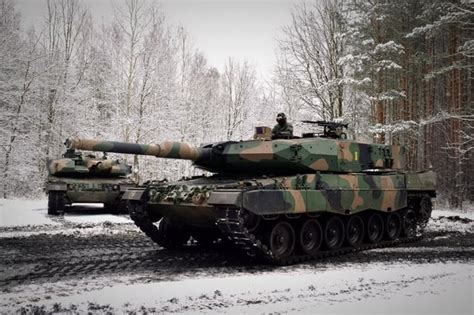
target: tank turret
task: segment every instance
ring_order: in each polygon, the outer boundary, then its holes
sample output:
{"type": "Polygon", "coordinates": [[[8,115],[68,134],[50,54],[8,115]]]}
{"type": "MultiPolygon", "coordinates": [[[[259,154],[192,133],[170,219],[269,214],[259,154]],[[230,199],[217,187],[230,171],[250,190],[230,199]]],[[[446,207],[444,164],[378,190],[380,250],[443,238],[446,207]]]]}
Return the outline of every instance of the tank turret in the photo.
{"type": "Polygon", "coordinates": [[[48,171],[50,176],[57,176],[80,177],[88,176],[109,177],[124,177],[131,174],[131,167],[120,160],[113,160],[109,159],[105,156],[102,158],[97,158],[93,155],[87,155],[85,156],[81,153],[77,152],[73,149],[68,149],[61,159],[53,159],[48,161],[48,171]]]}
{"type": "MultiPolygon", "coordinates": [[[[258,136],[253,140],[234,142],[236,141],[221,142],[198,147],[179,142],[164,142],[160,144],[139,144],[109,141],[101,141],[85,139],[74,139],[66,141],[68,148],[74,149],[132,154],[149,155],[161,158],[184,159],[193,161],[195,166],[216,173],[271,174],[292,174],[319,171],[340,173],[372,170],[385,171],[403,168],[404,153],[399,145],[365,144],[343,139],[323,137],[307,137],[288,139],[269,140],[258,136]]],[[[257,131],[264,127],[257,127],[257,131]]]]}

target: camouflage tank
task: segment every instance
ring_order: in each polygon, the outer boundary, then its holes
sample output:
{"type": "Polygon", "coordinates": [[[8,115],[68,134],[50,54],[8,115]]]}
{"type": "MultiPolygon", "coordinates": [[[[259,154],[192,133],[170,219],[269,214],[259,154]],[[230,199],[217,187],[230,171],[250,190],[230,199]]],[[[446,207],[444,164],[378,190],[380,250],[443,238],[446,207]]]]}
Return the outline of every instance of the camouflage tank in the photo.
{"type": "Polygon", "coordinates": [[[127,210],[120,202],[123,194],[127,188],[135,186],[133,181],[130,177],[131,171],[131,167],[120,160],[113,160],[105,157],[97,158],[92,155],[82,156],[84,155],[72,149],[68,149],[61,159],[57,159],[49,160],[47,165],[49,174],[46,189],[48,196],[48,214],[53,215],[58,215],[63,213],[67,205],[74,203],[103,203],[105,208],[112,213],[116,213],[127,210]]]}
{"type": "Polygon", "coordinates": [[[191,237],[201,243],[211,243],[218,239],[230,240],[249,255],[263,258],[272,263],[286,264],[380,246],[385,246],[416,239],[417,233],[430,217],[432,207],[431,198],[435,196],[435,174],[431,172],[404,172],[404,149],[396,145],[364,144],[341,138],[344,125],[324,122],[325,132],[320,135],[310,133],[288,139],[271,139],[271,130],[267,127],[257,127],[254,140],[221,142],[197,147],[178,142],[144,145],[117,142],[75,139],[68,142],[69,148],[149,155],[164,158],[192,160],[195,166],[213,173],[210,177],[202,176],[173,182],[153,181],[142,187],[128,190],[122,199],[127,200],[130,215],[138,227],[162,247],[171,248],[184,245],[191,237]]]}

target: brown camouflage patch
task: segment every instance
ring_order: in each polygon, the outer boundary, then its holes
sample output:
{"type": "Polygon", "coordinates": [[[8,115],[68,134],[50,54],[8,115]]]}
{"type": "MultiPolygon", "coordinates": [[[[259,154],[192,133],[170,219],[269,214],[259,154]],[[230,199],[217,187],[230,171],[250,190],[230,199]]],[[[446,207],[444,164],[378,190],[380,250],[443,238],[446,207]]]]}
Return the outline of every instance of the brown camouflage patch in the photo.
{"type": "Polygon", "coordinates": [[[404,167],[404,159],[401,146],[396,145],[392,145],[392,155],[393,163],[392,168],[395,169],[400,169],[404,167]]]}
{"type": "Polygon", "coordinates": [[[183,159],[196,160],[200,157],[200,150],[199,150],[195,147],[191,146],[186,143],[177,143],[175,144],[179,145],[179,157],[183,159]]]}
{"type": "Polygon", "coordinates": [[[158,145],[157,144],[158,150],[157,154],[154,154],[155,156],[160,157],[164,157],[169,156],[173,148],[173,146],[174,142],[166,141],[158,145]]]}
{"type": "Polygon", "coordinates": [[[339,177],[349,183],[350,186],[354,194],[353,200],[351,205],[351,209],[356,209],[364,204],[364,200],[361,195],[360,197],[360,192],[359,181],[358,183],[359,176],[347,175],[339,175],[339,177]]]}
{"type": "Polygon", "coordinates": [[[159,155],[161,151],[161,147],[158,145],[152,144],[147,146],[147,149],[145,153],[148,155],[159,156],[159,155]]]}
{"type": "Polygon", "coordinates": [[[338,158],[345,161],[352,162],[354,158],[353,155],[353,154],[350,149],[351,142],[341,141],[338,142],[340,150],[338,152],[338,158]]]}
{"type": "Polygon", "coordinates": [[[282,186],[286,188],[287,189],[291,189],[295,187],[292,187],[292,179],[290,178],[284,178],[282,182],[282,186]]]}
{"type": "Polygon", "coordinates": [[[302,191],[298,190],[292,190],[290,192],[294,199],[294,207],[293,212],[296,213],[305,213],[306,211],[306,204],[305,199],[302,194],[302,191]]]}
{"type": "Polygon", "coordinates": [[[255,147],[247,149],[241,151],[240,156],[241,157],[246,160],[257,162],[257,161],[266,160],[271,160],[273,159],[273,155],[272,142],[262,142],[262,143],[255,147]]]}
{"type": "Polygon", "coordinates": [[[382,168],[384,167],[384,163],[382,159],[377,159],[374,163],[374,167],[378,168],[382,168]]]}
{"type": "Polygon", "coordinates": [[[381,207],[381,210],[387,210],[388,208],[395,209],[396,209],[396,202],[397,190],[395,190],[395,186],[393,181],[390,176],[381,176],[380,180],[381,184],[381,188],[383,191],[383,199],[381,207]]]}
{"type": "Polygon", "coordinates": [[[321,158],[311,164],[310,167],[311,169],[316,170],[324,171],[329,170],[329,165],[326,160],[327,159],[321,158]]]}

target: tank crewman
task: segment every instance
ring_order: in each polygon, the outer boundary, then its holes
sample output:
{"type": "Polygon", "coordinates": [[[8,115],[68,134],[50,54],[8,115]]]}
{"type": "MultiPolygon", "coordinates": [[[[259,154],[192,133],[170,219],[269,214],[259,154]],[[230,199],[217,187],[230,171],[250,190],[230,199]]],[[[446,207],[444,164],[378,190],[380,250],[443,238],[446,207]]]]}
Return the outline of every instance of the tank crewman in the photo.
{"type": "Polygon", "coordinates": [[[277,123],[272,130],[272,139],[288,139],[293,137],[293,126],[289,123],[288,123],[286,119],[286,115],[283,113],[278,113],[276,119],[277,123]]]}

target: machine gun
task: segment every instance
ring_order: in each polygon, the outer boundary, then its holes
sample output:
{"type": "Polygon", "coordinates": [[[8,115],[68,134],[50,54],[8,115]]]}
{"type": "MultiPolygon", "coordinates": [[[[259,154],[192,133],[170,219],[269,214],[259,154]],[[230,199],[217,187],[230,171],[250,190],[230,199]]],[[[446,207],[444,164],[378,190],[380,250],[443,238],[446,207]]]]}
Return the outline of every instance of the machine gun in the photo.
{"type": "Polygon", "coordinates": [[[319,121],[303,120],[300,122],[311,124],[316,124],[316,125],[324,127],[323,135],[321,135],[321,137],[337,139],[347,139],[347,135],[346,134],[343,130],[343,128],[348,128],[348,124],[341,123],[329,121],[319,121]]]}

